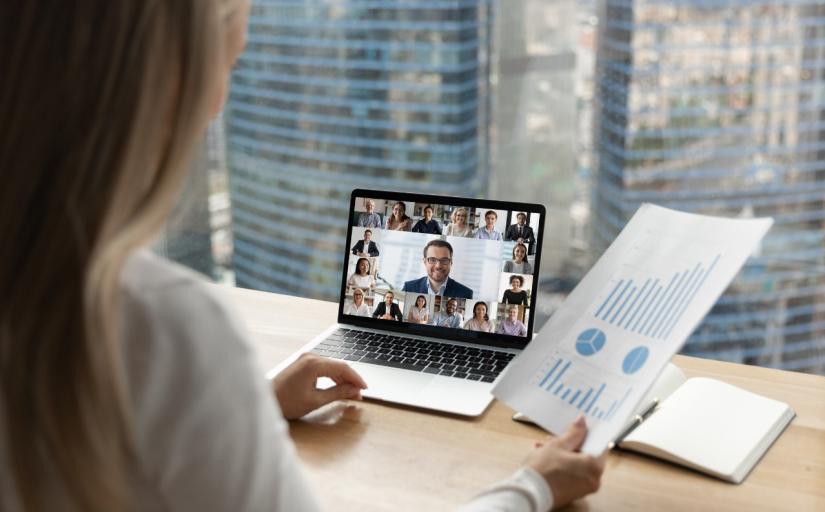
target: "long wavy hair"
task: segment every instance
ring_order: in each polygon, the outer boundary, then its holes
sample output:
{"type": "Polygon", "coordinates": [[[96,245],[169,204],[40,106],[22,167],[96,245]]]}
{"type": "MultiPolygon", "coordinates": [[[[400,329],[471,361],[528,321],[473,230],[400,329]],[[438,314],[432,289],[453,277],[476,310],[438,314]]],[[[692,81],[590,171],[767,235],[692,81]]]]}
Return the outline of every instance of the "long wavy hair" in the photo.
{"type": "Polygon", "coordinates": [[[215,72],[222,55],[226,20],[232,13],[233,0],[68,0],[59,2],[29,1],[0,2],[0,167],[4,181],[0,187],[0,239],[4,248],[0,264],[0,415],[16,501],[23,510],[54,509],[46,475],[58,480],[72,501],[59,506],[88,510],[119,510],[132,507],[130,480],[135,462],[131,399],[125,377],[118,331],[119,278],[123,264],[132,251],[149,240],[162,225],[178,196],[192,148],[199,142],[210,117],[210,101],[219,96],[222,83],[215,72]]]}

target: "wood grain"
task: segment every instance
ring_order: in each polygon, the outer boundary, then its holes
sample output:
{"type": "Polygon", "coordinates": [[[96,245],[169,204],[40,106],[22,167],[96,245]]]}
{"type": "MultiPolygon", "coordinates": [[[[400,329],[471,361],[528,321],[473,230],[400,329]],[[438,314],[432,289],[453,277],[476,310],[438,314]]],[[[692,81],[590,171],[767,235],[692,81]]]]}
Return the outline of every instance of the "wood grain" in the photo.
{"type": "MultiPolygon", "coordinates": [[[[301,420],[291,422],[291,434],[309,476],[328,510],[451,510],[467,500],[486,485],[505,477],[518,467],[535,442],[547,435],[538,428],[511,421],[512,410],[496,400],[481,418],[470,419],[377,402],[336,402],[301,420]]],[[[569,510],[620,511],[659,510],[806,511],[825,510],[825,377],[794,373],[680,356],[673,361],[689,375],[712,377],[790,404],[798,415],[742,485],[729,484],[671,464],[632,453],[615,451],[609,455],[601,489],[595,494],[574,504],[569,510]]],[[[236,307],[260,353],[261,361],[266,369],[276,365],[336,320],[337,304],[247,290],[215,287],[236,307]]]]}

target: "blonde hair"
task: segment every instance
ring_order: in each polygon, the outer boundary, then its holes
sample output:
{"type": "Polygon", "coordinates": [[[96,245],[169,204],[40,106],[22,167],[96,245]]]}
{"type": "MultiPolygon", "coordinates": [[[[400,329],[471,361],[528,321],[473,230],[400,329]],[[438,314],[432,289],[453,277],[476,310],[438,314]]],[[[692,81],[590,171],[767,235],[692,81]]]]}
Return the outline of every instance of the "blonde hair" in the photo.
{"type": "Polygon", "coordinates": [[[451,221],[456,224],[456,218],[459,213],[463,213],[465,217],[465,225],[468,221],[468,214],[466,209],[464,208],[458,208],[452,212],[451,217],[451,221]]]}
{"type": "Polygon", "coordinates": [[[197,144],[209,119],[210,103],[221,88],[214,68],[220,62],[223,40],[221,29],[231,10],[215,2],[143,0],[128,1],[82,0],[46,4],[31,0],[15,3],[0,16],[0,29],[5,42],[0,48],[0,160],[4,181],[0,191],[0,235],[11,253],[0,260],[0,392],[8,458],[19,504],[24,510],[52,509],[54,497],[44,493],[44,475],[55,475],[71,501],[60,506],[88,510],[118,510],[131,507],[130,477],[136,463],[129,392],[123,367],[118,328],[120,271],[128,255],[157,232],[177,198],[192,148],[197,144]]]}

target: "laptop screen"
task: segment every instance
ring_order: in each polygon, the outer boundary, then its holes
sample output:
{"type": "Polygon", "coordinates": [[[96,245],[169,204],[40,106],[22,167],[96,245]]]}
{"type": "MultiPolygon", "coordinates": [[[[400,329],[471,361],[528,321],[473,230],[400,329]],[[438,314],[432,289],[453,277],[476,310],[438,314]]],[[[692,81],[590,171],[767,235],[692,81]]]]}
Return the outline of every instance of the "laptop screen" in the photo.
{"type": "Polygon", "coordinates": [[[522,348],[532,335],[545,209],[542,205],[364,190],[355,190],[351,198],[347,247],[339,310],[339,322],[472,342],[522,348]]]}

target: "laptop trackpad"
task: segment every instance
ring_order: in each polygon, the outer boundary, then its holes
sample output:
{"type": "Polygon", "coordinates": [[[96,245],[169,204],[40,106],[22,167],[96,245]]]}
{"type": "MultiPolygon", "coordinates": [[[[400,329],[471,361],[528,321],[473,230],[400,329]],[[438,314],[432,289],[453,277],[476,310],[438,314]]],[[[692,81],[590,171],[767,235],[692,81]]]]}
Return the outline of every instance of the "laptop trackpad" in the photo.
{"type": "Polygon", "coordinates": [[[359,364],[354,361],[351,365],[367,383],[368,389],[362,392],[363,396],[371,398],[408,403],[416,400],[420,393],[433,379],[433,375],[368,364],[359,364]]]}

